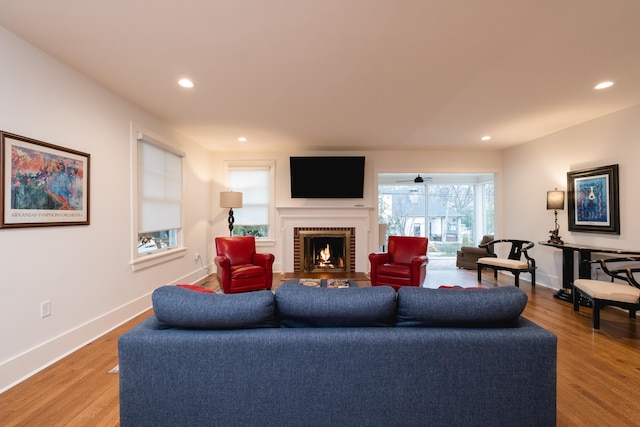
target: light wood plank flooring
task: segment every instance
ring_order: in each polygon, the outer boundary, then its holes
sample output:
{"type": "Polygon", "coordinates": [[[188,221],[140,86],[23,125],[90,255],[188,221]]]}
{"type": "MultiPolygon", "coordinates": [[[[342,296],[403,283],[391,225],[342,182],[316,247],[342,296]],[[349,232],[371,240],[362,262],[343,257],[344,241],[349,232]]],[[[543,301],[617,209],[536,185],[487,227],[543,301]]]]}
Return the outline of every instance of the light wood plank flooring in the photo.
{"type": "MultiPolygon", "coordinates": [[[[625,312],[610,308],[603,310],[600,332],[593,332],[591,328],[591,309],[582,308],[579,314],[574,314],[571,304],[554,299],[552,290],[539,286],[532,290],[525,273],[521,287],[530,297],[524,316],[558,335],[558,373],[557,426],[640,426],[640,336],[638,321],[630,320],[625,312]]],[[[117,338],[150,313],[145,313],[20,384],[0,395],[0,426],[119,426],[118,375],[107,372],[117,364],[117,338]]],[[[426,287],[446,285],[477,286],[476,272],[451,268],[439,268],[433,261],[428,269],[426,287]]],[[[481,285],[488,287],[496,285],[491,272],[486,272],[481,285]]],[[[501,286],[512,286],[513,277],[500,275],[497,285],[501,286]]],[[[491,396],[487,394],[487,404],[491,405],[491,396]]]]}

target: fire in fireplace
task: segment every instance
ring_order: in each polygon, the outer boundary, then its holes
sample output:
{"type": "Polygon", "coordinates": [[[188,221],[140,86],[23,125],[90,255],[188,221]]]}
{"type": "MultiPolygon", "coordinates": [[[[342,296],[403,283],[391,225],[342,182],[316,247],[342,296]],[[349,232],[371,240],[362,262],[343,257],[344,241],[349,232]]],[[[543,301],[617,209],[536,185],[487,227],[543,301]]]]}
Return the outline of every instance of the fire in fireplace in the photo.
{"type": "Polygon", "coordinates": [[[324,230],[322,231],[299,231],[301,257],[300,270],[306,272],[324,272],[328,271],[343,272],[350,272],[350,250],[349,245],[351,232],[347,230],[342,230],[336,231],[324,230]]]}

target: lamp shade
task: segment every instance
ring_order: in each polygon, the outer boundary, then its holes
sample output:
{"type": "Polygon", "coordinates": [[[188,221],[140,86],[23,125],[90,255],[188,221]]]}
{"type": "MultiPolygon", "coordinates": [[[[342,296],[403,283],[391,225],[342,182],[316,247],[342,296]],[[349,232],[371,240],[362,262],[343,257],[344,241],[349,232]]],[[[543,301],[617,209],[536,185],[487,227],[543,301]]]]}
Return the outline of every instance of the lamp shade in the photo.
{"type": "Polygon", "coordinates": [[[379,243],[381,246],[384,245],[386,238],[387,228],[387,224],[383,223],[379,223],[378,226],[379,224],[378,232],[379,230],[379,243]]]}
{"type": "Polygon", "coordinates": [[[220,208],[242,208],[243,203],[242,192],[233,192],[230,191],[226,192],[220,192],[220,208]]]}
{"type": "Polygon", "coordinates": [[[547,191],[547,210],[564,210],[564,203],[565,191],[559,191],[556,189],[553,191],[547,191]]]}

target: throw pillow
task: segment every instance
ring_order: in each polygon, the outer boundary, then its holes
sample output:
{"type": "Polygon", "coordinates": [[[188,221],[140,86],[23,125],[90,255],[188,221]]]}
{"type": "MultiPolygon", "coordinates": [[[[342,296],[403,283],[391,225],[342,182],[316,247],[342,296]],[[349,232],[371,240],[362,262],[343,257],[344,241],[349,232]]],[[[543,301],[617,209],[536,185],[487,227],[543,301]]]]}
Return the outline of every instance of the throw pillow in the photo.
{"type": "Polygon", "coordinates": [[[197,292],[208,293],[216,293],[213,291],[205,288],[201,286],[188,284],[178,284],[175,286],[179,287],[192,290],[197,292]]]}
{"type": "Polygon", "coordinates": [[[274,294],[268,290],[228,295],[220,294],[195,292],[189,289],[173,286],[164,286],[155,290],[152,295],[152,302],[155,315],[164,328],[203,329],[242,329],[276,327],[274,294]]]}

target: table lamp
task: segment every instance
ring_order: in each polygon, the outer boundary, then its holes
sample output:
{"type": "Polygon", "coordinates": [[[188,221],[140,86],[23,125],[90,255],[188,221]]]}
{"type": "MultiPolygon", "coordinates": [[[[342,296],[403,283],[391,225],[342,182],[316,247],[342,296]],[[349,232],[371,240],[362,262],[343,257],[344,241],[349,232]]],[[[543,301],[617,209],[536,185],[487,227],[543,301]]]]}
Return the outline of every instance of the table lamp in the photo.
{"type": "Polygon", "coordinates": [[[555,190],[547,192],[547,210],[554,210],[555,220],[555,224],[554,229],[550,231],[550,237],[547,243],[560,244],[560,245],[564,244],[563,240],[559,237],[559,226],[557,220],[557,216],[558,210],[564,210],[564,203],[565,191],[558,191],[556,187],[555,190]]]}

